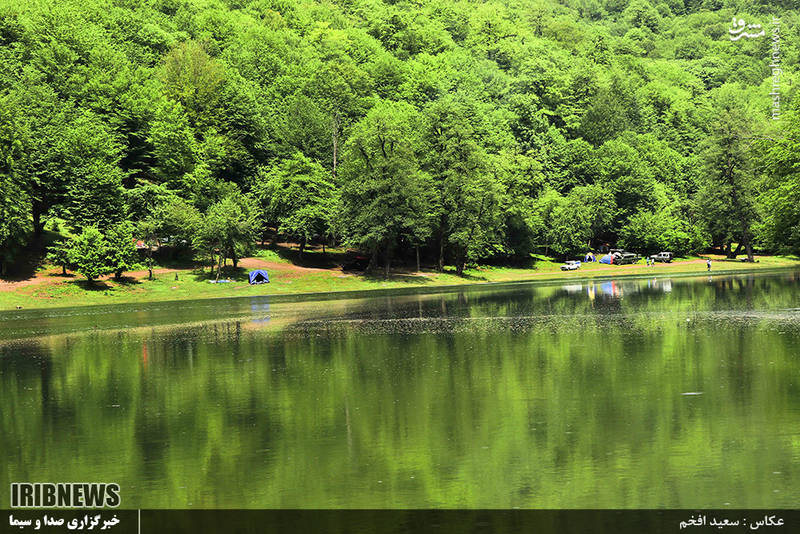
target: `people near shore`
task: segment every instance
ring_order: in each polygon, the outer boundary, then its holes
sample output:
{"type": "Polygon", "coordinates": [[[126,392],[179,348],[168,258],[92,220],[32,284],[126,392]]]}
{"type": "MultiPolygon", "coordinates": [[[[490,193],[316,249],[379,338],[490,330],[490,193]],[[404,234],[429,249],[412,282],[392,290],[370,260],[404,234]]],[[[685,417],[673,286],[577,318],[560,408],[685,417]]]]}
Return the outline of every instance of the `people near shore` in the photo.
{"type": "Polygon", "coordinates": [[[711,261],[708,257],[706,261],[707,267],[707,271],[710,272],[711,270],[711,261]]]}

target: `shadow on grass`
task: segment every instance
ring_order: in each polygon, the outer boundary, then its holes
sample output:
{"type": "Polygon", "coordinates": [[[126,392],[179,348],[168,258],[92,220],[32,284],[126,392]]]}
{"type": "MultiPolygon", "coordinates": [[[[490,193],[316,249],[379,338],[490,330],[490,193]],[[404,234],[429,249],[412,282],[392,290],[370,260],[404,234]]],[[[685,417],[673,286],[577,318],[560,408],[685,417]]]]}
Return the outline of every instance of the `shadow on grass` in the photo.
{"type": "Polygon", "coordinates": [[[62,236],[58,233],[45,230],[41,236],[35,239],[21,250],[16,260],[7,265],[7,270],[5,275],[0,278],[6,281],[19,281],[28,280],[35,277],[37,269],[43,264],[47,251],[47,247],[62,236]]]}
{"type": "Polygon", "coordinates": [[[112,288],[106,281],[102,280],[97,280],[91,281],[83,279],[84,280],[77,280],[72,283],[84,290],[89,291],[106,291],[112,289],[112,288]]]}
{"type": "MultiPolygon", "coordinates": [[[[225,280],[229,280],[232,282],[249,282],[249,270],[241,267],[233,268],[232,266],[222,267],[222,270],[219,276],[219,281],[225,280]]],[[[216,271],[211,272],[207,270],[196,269],[191,272],[191,275],[195,281],[213,281],[217,279],[217,275],[216,271]]]]}
{"type": "Polygon", "coordinates": [[[387,278],[382,271],[364,272],[351,272],[349,273],[365,281],[374,282],[400,282],[420,284],[427,284],[432,282],[433,280],[425,276],[416,275],[405,273],[391,272],[387,278]]]}
{"type": "Polygon", "coordinates": [[[321,247],[307,247],[301,256],[299,249],[294,247],[281,244],[270,244],[259,247],[263,250],[270,250],[274,252],[282,259],[291,263],[296,266],[314,268],[337,268],[351,260],[355,257],[354,253],[326,250],[324,254],[321,247]]]}
{"type": "MultiPolygon", "coordinates": [[[[370,272],[350,272],[364,280],[374,282],[391,281],[424,284],[435,283],[436,280],[423,274],[413,274],[408,272],[398,271],[391,271],[387,279],[382,270],[377,270],[370,272]]],[[[464,273],[460,278],[464,280],[475,281],[487,281],[486,277],[473,274],[464,273]]],[[[456,269],[444,269],[441,273],[456,276],[456,269]]],[[[436,274],[434,271],[429,274],[436,274]]]]}
{"type": "MultiPolygon", "coordinates": [[[[463,273],[461,277],[466,280],[475,281],[486,281],[487,279],[486,277],[473,274],[463,273]]],[[[445,274],[449,274],[457,277],[457,270],[445,268],[442,272],[445,274]]]]}
{"type": "MultiPolygon", "coordinates": [[[[348,264],[352,266],[357,258],[362,258],[367,254],[362,252],[334,250],[326,249],[326,253],[322,253],[322,246],[318,246],[306,248],[301,256],[297,245],[281,244],[264,244],[258,247],[262,250],[269,250],[274,252],[282,259],[296,266],[313,268],[330,269],[336,269],[342,267],[345,272],[369,281],[399,281],[421,283],[429,283],[434,281],[425,276],[410,274],[407,270],[391,270],[389,277],[385,277],[382,269],[378,268],[371,272],[362,271],[358,269],[347,268],[348,264]]],[[[514,267],[536,269],[536,258],[518,260],[514,267]]],[[[464,273],[461,278],[470,281],[488,281],[486,277],[474,274],[464,273]]],[[[456,275],[456,270],[452,268],[442,271],[447,274],[456,275]]],[[[406,265],[401,260],[397,260],[397,265],[406,265]]]]}
{"type": "Polygon", "coordinates": [[[60,271],[48,273],[48,276],[56,277],[59,278],[72,279],[76,278],[76,274],[68,272],[66,274],[59,270],[60,271]]]}
{"type": "Polygon", "coordinates": [[[125,286],[132,286],[141,284],[142,282],[134,277],[130,276],[123,276],[118,279],[111,278],[111,280],[118,284],[125,286]]]}

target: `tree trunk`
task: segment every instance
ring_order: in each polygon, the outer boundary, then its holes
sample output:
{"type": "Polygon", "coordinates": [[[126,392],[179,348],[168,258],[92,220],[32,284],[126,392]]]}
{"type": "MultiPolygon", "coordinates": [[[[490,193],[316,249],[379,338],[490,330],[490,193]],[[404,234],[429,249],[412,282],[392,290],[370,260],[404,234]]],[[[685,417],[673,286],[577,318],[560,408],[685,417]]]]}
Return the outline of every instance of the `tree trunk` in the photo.
{"type": "Polygon", "coordinates": [[[299,249],[299,256],[302,257],[306,244],[306,237],[302,236],[300,240],[299,249]]]}
{"type": "Polygon", "coordinates": [[[371,255],[370,260],[364,272],[370,272],[377,267],[378,259],[378,250],[377,246],[373,248],[371,255]]]}
{"type": "MultiPolygon", "coordinates": [[[[752,249],[751,238],[747,222],[743,220],[742,223],[743,229],[743,233],[742,240],[747,256],[747,262],[754,262],[753,250],[752,249]]],[[[741,248],[742,243],[738,244],[741,248]]]]}
{"type": "Polygon", "coordinates": [[[232,252],[232,261],[233,267],[235,270],[238,266],[238,261],[239,261],[238,257],[236,253],[235,247],[233,247],[232,252]]]}
{"type": "Polygon", "coordinates": [[[65,276],[66,276],[67,272],[66,271],[66,266],[64,265],[62,265],[62,275],[65,276]]]}
{"type": "Polygon", "coordinates": [[[338,150],[339,140],[339,132],[341,124],[341,120],[337,111],[333,113],[331,128],[332,133],[333,151],[332,174],[332,179],[336,180],[338,150]]]}
{"type": "Polygon", "coordinates": [[[438,268],[438,272],[442,272],[444,267],[444,236],[440,234],[439,243],[439,249],[438,268]]]}
{"type": "Polygon", "coordinates": [[[41,219],[43,208],[40,201],[34,201],[32,204],[32,215],[34,234],[35,237],[39,237],[42,235],[44,224],[41,219]]]}
{"type": "Polygon", "coordinates": [[[224,255],[220,252],[219,256],[217,272],[216,276],[215,281],[218,281],[220,276],[223,263],[223,261],[224,255]]]}
{"type": "Polygon", "coordinates": [[[389,248],[387,247],[385,258],[385,271],[384,275],[387,279],[389,276],[391,260],[391,252],[389,248]]]}
{"type": "Polygon", "coordinates": [[[122,270],[116,270],[114,273],[114,279],[116,280],[120,280],[121,277],[123,272],[122,270]]]}
{"type": "Polygon", "coordinates": [[[462,277],[463,275],[464,270],[465,266],[465,260],[463,257],[459,259],[457,266],[457,276],[462,277]]]}
{"type": "Polygon", "coordinates": [[[420,264],[420,260],[419,247],[418,244],[415,248],[416,254],[416,271],[419,272],[421,271],[420,264]]]}

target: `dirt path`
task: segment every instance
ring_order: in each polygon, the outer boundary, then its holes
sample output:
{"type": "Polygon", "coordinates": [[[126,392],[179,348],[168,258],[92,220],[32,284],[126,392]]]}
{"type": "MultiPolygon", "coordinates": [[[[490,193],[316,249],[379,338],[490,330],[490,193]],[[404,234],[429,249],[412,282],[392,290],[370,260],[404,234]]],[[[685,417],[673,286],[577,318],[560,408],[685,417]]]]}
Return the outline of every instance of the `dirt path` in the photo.
{"type": "Polygon", "coordinates": [[[249,258],[244,258],[239,261],[239,266],[248,269],[261,269],[288,272],[331,272],[340,271],[340,269],[303,267],[289,263],[274,262],[265,260],[259,258],[251,257],[249,258]]]}

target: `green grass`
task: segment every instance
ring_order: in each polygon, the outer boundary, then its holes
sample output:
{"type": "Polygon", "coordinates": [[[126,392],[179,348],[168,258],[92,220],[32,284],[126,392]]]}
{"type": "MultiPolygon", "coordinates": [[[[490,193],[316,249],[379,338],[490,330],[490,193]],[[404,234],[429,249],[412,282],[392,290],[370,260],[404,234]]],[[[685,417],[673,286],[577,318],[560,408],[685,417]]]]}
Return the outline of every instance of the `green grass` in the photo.
{"type": "MultiPolygon", "coordinates": [[[[284,270],[270,270],[271,283],[254,286],[248,285],[246,270],[227,271],[224,276],[231,279],[231,283],[215,284],[209,283],[209,271],[185,269],[179,271],[177,281],[174,273],[158,274],[154,280],[126,278],[119,282],[109,279],[104,279],[91,284],[78,277],[67,277],[0,292],[0,309],[13,309],[18,306],[28,309],[136,302],[145,302],[264,295],[277,295],[381,289],[445,286],[459,284],[520,281],[571,280],[601,277],[647,276],[706,273],[705,263],[689,263],[658,264],[649,268],[640,263],[637,268],[597,264],[585,264],[577,271],[561,272],[559,262],[539,261],[531,268],[498,267],[488,266],[466,270],[463,277],[456,276],[454,268],[443,272],[425,271],[418,273],[395,272],[387,279],[380,275],[365,275],[346,273],[334,269],[309,271],[292,270],[285,251],[259,250],[257,257],[288,265],[284,270]]],[[[800,267],[797,257],[761,257],[759,263],[713,261],[713,274],[770,268],[800,267]]],[[[61,272],[57,267],[45,266],[40,270],[48,273],[61,272]]]]}
{"type": "Polygon", "coordinates": [[[259,248],[252,256],[269,261],[285,263],[290,263],[289,259],[281,255],[276,249],[266,248],[259,248]]]}

